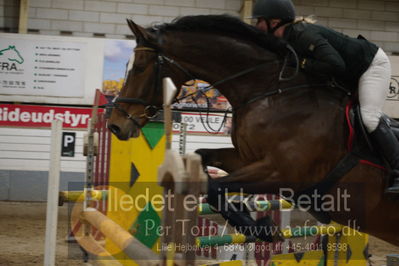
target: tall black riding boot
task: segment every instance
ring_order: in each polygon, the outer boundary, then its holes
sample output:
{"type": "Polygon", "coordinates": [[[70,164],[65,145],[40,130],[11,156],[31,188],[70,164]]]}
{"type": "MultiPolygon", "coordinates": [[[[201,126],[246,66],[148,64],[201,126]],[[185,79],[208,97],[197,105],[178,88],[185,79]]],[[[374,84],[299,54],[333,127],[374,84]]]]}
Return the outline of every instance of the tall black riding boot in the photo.
{"type": "Polygon", "coordinates": [[[392,181],[392,185],[387,190],[387,192],[392,193],[399,193],[399,142],[398,140],[387,123],[384,119],[380,119],[378,127],[370,134],[374,143],[379,151],[382,155],[387,161],[390,165],[391,169],[390,177],[390,181],[392,181]]]}

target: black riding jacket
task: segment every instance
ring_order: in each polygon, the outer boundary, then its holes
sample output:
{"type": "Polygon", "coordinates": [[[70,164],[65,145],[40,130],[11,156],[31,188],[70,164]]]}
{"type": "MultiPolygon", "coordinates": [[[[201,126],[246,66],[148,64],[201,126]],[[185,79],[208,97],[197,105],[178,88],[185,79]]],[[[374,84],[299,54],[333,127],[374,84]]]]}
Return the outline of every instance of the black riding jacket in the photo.
{"type": "Polygon", "coordinates": [[[339,81],[343,82],[353,88],[357,88],[358,81],[361,76],[369,67],[378,49],[376,45],[368,41],[361,36],[357,38],[352,38],[343,34],[323,26],[304,22],[300,22],[294,24],[288,25],[285,30],[283,38],[295,49],[301,59],[306,59],[302,65],[303,69],[309,73],[318,73],[333,76],[339,81]]]}

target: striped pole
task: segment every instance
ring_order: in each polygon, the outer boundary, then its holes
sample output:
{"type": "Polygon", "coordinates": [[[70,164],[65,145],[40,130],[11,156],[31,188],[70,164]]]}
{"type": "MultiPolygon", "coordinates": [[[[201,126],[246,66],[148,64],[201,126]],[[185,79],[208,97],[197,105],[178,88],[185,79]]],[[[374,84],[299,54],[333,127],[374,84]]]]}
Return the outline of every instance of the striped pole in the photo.
{"type": "Polygon", "coordinates": [[[342,231],[343,226],[339,224],[333,223],[332,224],[326,225],[317,226],[301,227],[297,227],[289,229],[282,230],[283,237],[286,238],[291,238],[304,237],[322,235],[334,235],[342,231]]]}
{"type": "Polygon", "coordinates": [[[227,235],[219,236],[205,236],[197,237],[196,240],[196,245],[199,247],[204,247],[219,246],[233,244],[237,244],[252,243],[256,241],[258,239],[254,236],[247,236],[243,234],[225,234],[227,235]]]}
{"type": "MultiPolygon", "coordinates": [[[[243,234],[228,234],[221,236],[202,236],[196,238],[196,245],[199,247],[206,247],[226,245],[235,244],[252,243],[257,241],[261,242],[263,241],[258,239],[254,236],[247,236],[243,234]]],[[[333,223],[332,224],[319,226],[300,227],[296,228],[282,230],[282,236],[287,239],[288,238],[295,238],[312,236],[323,235],[334,235],[342,231],[343,226],[339,224],[333,223]]]]}
{"type": "MultiPolygon", "coordinates": [[[[83,202],[85,198],[85,193],[87,193],[87,191],[60,191],[59,194],[59,204],[61,207],[64,202],[83,202]]],[[[108,190],[92,190],[91,193],[91,199],[96,201],[103,200],[107,200],[108,190]]]]}
{"type": "MultiPolygon", "coordinates": [[[[291,209],[292,205],[288,202],[282,199],[278,200],[259,200],[243,202],[241,203],[246,206],[248,210],[249,210],[253,212],[266,211],[272,210],[291,209]]],[[[214,211],[209,204],[205,203],[201,203],[198,207],[198,211],[199,215],[207,215],[216,214],[218,213],[214,211]]]]}
{"type": "Polygon", "coordinates": [[[179,146],[179,153],[180,155],[184,155],[186,152],[186,148],[187,130],[187,123],[181,122],[180,125],[179,146]]]}
{"type": "Polygon", "coordinates": [[[123,228],[119,225],[100,212],[93,208],[87,208],[82,212],[81,217],[89,223],[96,228],[102,233],[110,240],[130,258],[137,261],[140,261],[139,265],[146,265],[143,263],[158,261],[160,257],[154,252],[130,234],[123,228]]]}
{"type": "Polygon", "coordinates": [[[165,130],[166,144],[166,149],[171,149],[172,143],[172,114],[171,107],[173,99],[177,91],[177,89],[174,84],[171,78],[167,77],[163,79],[163,99],[164,121],[165,130]]]}

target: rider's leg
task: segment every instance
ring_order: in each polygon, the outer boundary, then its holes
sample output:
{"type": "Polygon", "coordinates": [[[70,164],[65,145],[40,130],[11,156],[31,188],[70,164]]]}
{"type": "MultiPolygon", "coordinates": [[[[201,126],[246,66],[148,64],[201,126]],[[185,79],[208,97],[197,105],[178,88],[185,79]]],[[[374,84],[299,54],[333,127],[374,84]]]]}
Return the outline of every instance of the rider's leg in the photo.
{"type": "Polygon", "coordinates": [[[393,180],[393,185],[387,189],[388,192],[399,193],[399,142],[398,140],[385,120],[381,119],[379,124],[377,128],[371,133],[371,137],[378,146],[379,150],[391,166],[391,177],[393,180]]]}
{"type": "Polygon", "coordinates": [[[224,184],[226,187],[216,179],[209,178],[208,181],[208,193],[207,202],[218,212],[223,216],[223,218],[239,232],[248,236],[255,236],[260,239],[267,242],[274,242],[283,240],[279,238],[279,229],[273,222],[269,216],[255,221],[251,216],[245,204],[235,204],[226,198],[226,192],[240,192],[240,184],[224,184]],[[231,186],[233,188],[227,188],[231,186]]]}
{"type": "Polygon", "coordinates": [[[393,186],[387,189],[390,192],[399,192],[399,142],[390,128],[385,122],[381,120],[382,111],[388,91],[391,74],[391,69],[389,60],[385,53],[380,49],[379,49],[372,62],[368,70],[363,74],[359,80],[359,100],[362,118],[366,127],[378,149],[389,163],[391,167],[391,177],[394,181],[393,186]]]}

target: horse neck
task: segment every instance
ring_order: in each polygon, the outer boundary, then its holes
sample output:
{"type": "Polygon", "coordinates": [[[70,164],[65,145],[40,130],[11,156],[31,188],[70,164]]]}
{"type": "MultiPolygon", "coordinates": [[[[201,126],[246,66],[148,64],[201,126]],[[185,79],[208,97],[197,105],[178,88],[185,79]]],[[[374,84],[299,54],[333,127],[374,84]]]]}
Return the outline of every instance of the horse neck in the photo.
{"type": "MultiPolygon", "coordinates": [[[[258,91],[263,91],[278,77],[278,68],[276,64],[276,56],[263,48],[247,42],[239,42],[235,39],[223,36],[211,36],[199,33],[180,33],[175,36],[166,38],[164,50],[165,54],[173,59],[186,69],[196,78],[213,84],[245,70],[264,63],[270,61],[270,65],[255,70],[242,76],[229,80],[218,85],[216,87],[228,100],[233,107],[237,107],[250,98],[258,91]]],[[[175,70],[174,75],[177,80],[176,84],[181,84],[189,78],[181,71],[177,75],[175,70]]]]}

